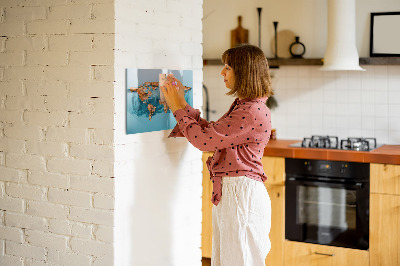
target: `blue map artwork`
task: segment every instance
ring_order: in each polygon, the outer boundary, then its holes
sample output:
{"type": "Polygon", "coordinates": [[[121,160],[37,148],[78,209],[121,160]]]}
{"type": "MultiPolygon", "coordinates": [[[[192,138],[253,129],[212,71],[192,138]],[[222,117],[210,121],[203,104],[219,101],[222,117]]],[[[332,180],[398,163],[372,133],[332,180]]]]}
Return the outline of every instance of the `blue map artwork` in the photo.
{"type": "Polygon", "coordinates": [[[148,132],[172,129],[176,125],[176,121],[164,100],[161,94],[159,83],[162,82],[162,74],[171,74],[181,82],[185,88],[185,99],[189,105],[193,105],[193,74],[192,70],[180,70],[158,69],[126,69],[127,118],[126,124],[127,128],[127,134],[131,134],[148,132]]]}

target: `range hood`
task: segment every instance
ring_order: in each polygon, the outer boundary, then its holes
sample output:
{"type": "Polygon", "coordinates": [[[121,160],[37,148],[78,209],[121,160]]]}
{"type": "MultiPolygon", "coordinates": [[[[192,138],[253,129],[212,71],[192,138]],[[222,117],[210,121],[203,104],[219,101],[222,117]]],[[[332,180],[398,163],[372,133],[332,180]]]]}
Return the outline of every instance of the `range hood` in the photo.
{"type": "Polygon", "coordinates": [[[328,42],[324,57],[323,65],[319,70],[326,71],[334,71],[347,70],[366,71],[359,66],[359,57],[356,46],[356,23],[355,19],[356,9],[355,10],[356,5],[355,0],[328,0],[328,42]]]}

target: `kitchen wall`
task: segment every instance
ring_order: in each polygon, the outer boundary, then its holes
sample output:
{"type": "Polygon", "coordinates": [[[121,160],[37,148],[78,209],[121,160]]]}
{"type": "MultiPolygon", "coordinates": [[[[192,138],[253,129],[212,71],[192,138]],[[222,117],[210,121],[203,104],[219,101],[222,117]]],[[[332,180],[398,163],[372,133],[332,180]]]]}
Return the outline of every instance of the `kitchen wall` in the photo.
{"type": "MultiPolygon", "coordinates": [[[[248,1],[232,0],[204,0],[203,36],[204,52],[204,58],[220,58],[221,54],[230,46],[230,31],[238,26],[237,16],[242,16],[242,27],[249,30],[249,43],[258,45],[258,15],[257,8],[262,7],[261,18],[261,48],[268,57],[274,56],[273,48],[274,46],[274,30],[273,21],[278,21],[278,34],[282,34],[280,41],[284,43],[290,43],[295,41],[285,39],[291,36],[299,36],[301,42],[305,43],[306,49],[305,57],[310,58],[319,58],[323,57],[325,50],[327,38],[327,0],[283,0],[279,1],[269,0],[252,0],[248,1]]],[[[400,2],[397,0],[356,0],[356,37],[357,47],[360,57],[369,57],[369,51],[370,15],[371,12],[377,12],[400,11],[400,2]]],[[[289,54],[278,46],[278,53],[289,54]]]]}
{"type": "Polygon", "coordinates": [[[202,22],[202,0],[159,0],[155,1],[139,0],[115,0],[115,85],[114,89],[115,103],[114,128],[115,154],[114,172],[116,181],[115,194],[115,265],[172,265],[201,265],[201,213],[202,171],[201,152],[192,147],[185,138],[167,139],[170,130],[130,135],[126,135],[125,123],[126,117],[125,76],[125,68],[148,68],[193,69],[194,106],[198,108],[202,103],[202,22]]]}
{"type": "Polygon", "coordinates": [[[113,98],[114,62],[113,44],[114,40],[114,8],[112,0],[87,0],[77,1],[57,0],[28,1],[20,0],[1,0],[0,5],[0,178],[0,265],[113,265],[114,175],[113,171],[114,157],[113,140],[114,102],[113,98]]]}
{"type": "MultiPolygon", "coordinates": [[[[278,138],[300,139],[313,134],[334,135],[344,138],[351,136],[376,137],[379,143],[400,144],[400,66],[380,65],[367,65],[364,72],[341,71],[337,72],[321,72],[318,66],[282,66],[278,69],[272,69],[274,91],[279,106],[272,111],[272,122],[277,131],[278,138]]],[[[220,58],[221,53],[230,46],[230,30],[237,27],[236,16],[243,15],[243,27],[250,30],[250,43],[258,46],[258,20],[257,7],[263,7],[262,16],[262,48],[267,57],[272,56],[273,30],[272,21],[279,21],[278,30],[288,30],[300,36],[307,49],[305,58],[322,58],[326,47],[327,11],[327,1],[260,1],[243,2],[239,1],[230,2],[230,10],[224,1],[217,2],[205,0],[203,25],[204,37],[204,58],[220,58]]],[[[356,1],[357,48],[361,57],[369,57],[369,12],[400,11],[400,2],[391,0],[379,1],[356,1]]],[[[233,99],[224,95],[227,92],[220,74],[221,66],[204,66],[204,83],[210,92],[210,109],[216,112],[209,115],[211,120],[217,120],[230,105],[233,99]]]]}

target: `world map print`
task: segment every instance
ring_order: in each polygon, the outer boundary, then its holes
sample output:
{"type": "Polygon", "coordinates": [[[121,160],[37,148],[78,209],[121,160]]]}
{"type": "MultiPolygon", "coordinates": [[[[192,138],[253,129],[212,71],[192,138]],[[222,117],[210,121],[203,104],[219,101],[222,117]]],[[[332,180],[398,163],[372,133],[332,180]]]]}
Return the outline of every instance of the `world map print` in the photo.
{"type": "Polygon", "coordinates": [[[164,81],[167,75],[171,75],[181,81],[184,87],[185,93],[185,100],[191,105],[193,105],[193,74],[191,70],[179,70],[157,69],[126,69],[127,101],[127,134],[132,134],[171,129],[177,124],[163,97],[160,86],[164,81]]]}

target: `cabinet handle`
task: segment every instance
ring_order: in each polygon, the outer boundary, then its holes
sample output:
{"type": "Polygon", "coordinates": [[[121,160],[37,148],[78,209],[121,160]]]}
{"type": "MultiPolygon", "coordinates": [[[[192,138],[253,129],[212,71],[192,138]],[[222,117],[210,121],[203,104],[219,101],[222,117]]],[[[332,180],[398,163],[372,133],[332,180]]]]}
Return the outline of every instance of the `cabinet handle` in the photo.
{"type": "Polygon", "coordinates": [[[314,252],[314,254],[318,255],[331,256],[335,256],[335,254],[330,254],[324,253],[314,252]]]}

